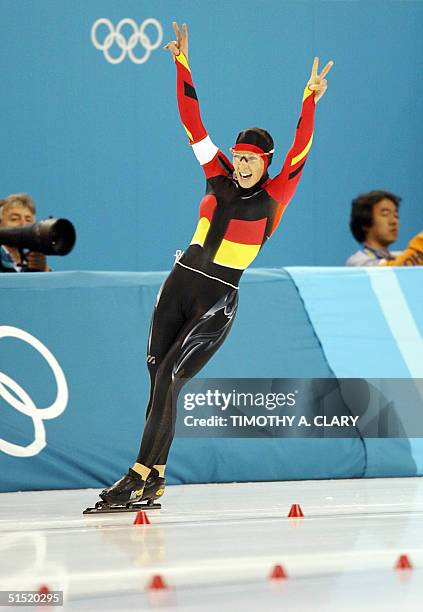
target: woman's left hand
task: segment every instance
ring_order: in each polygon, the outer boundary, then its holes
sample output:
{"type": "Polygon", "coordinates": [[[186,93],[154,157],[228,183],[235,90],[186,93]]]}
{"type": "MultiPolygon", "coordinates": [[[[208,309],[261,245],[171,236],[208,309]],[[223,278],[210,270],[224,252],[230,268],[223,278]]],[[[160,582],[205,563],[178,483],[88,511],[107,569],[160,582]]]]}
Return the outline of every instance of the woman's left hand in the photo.
{"type": "Polygon", "coordinates": [[[315,102],[317,103],[319,99],[323,96],[326,91],[327,87],[327,83],[326,76],[334,64],[334,61],[329,61],[319,75],[318,70],[319,58],[315,56],[313,63],[311,75],[307,85],[310,90],[315,92],[314,97],[315,102]]]}
{"type": "Polygon", "coordinates": [[[184,23],[181,30],[179,28],[177,22],[173,22],[173,28],[175,32],[177,39],[169,42],[164,47],[164,49],[169,49],[173,57],[177,57],[181,51],[188,60],[188,34],[187,25],[184,23]]]}

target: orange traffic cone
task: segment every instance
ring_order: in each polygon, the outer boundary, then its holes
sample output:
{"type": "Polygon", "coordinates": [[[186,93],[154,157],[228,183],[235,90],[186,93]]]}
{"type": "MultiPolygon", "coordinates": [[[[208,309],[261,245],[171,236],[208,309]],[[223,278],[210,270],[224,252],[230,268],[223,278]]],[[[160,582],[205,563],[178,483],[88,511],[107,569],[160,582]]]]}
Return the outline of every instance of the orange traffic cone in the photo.
{"type": "Polygon", "coordinates": [[[400,555],[395,566],[395,569],[399,570],[412,569],[413,567],[407,555],[403,554],[404,555],[400,555]]]}
{"type": "Polygon", "coordinates": [[[272,580],[276,580],[284,579],[288,578],[283,568],[280,564],[276,564],[273,569],[271,575],[268,577],[272,580]]]}
{"type": "Polygon", "coordinates": [[[136,525],[146,525],[150,524],[150,522],[147,515],[145,511],[139,511],[137,514],[133,524],[136,525]]]}
{"type": "Polygon", "coordinates": [[[148,585],[147,588],[151,590],[161,590],[166,589],[168,588],[161,575],[154,575],[148,585]]]}
{"type": "Polygon", "coordinates": [[[304,516],[304,515],[299,504],[293,504],[289,512],[288,517],[293,518],[305,517],[304,516]]]}

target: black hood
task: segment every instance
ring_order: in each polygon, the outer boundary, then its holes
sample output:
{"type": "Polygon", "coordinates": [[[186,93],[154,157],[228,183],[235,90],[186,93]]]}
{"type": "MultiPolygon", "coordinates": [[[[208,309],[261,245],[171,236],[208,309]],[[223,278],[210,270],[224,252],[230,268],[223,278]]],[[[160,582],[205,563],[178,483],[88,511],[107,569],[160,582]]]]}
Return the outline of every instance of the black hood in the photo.
{"type": "Polygon", "coordinates": [[[240,143],[250,144],[258,147],[262,149],[265,153],[270,153],[267,158],[268,162],[268,166],[270,166],[274,154],[269,152],[274,150],[274,144],[273,139],[269,132],[261,128],[253,127],[255,128],[249,128],[244,130],[239,133],[235,144],[242,144],[240,143]]]}

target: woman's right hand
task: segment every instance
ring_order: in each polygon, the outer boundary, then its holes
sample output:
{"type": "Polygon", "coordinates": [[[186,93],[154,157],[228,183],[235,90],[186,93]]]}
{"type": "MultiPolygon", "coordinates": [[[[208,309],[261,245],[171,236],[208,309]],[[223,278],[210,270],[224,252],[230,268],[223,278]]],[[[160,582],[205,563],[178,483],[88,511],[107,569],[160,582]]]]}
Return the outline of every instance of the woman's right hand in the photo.
{"type": "Polygon", "coordinates": [[[169,49],[173,57],[177,56],[181,51],[188,60],[188,36],[187,25],[184,23],[181,30],[179,28],[177,22],[173,22],[173,28],[175,32],[177,39],[169,42],[168,44],[164,46],[164,49],[169,49]]]}

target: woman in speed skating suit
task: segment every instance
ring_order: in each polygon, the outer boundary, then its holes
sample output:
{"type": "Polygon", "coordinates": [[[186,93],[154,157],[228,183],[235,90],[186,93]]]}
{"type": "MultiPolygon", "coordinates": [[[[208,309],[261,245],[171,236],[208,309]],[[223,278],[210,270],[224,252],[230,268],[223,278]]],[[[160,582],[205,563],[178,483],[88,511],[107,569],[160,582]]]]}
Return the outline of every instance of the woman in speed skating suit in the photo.
{"type": "Polygon", "coordinates": [[[146,413],[146,421],[140,449],[136,462],[120,480],[102,491],[100,496],[107,505],[122,505],[143,501],[151,502],[160,497],[164,490],[164,469],[174,433],[176,396],[185,380],[192,378],[207,362],[222,344],[230,331],[237,310],[239,281],[243,272],[253,261],[279,224],[282,215],[296,189],[312,143],[315,105],[327,89],[326,76],[334,62],[329,62],[318,75],[318,58],[314,59],[311,75],[304,92],[301,113],[296,130],[294,142],[278,175],[273,179],[267,174],[274,150],[273,139],[267,131],[254,127],[241,131],[231,149],[232,161],[213,143],[202,123],[197,96],[188,59],[188,36],[186,24],[181,29],[174,23],[176,39],[166,45],[175,62],[177,77],[177,97],[180,116],[194,153],[204,171],[206,179],[206,193],[200,204],[198,224],[189,247],[177,261],[159,293],[154,310],[150,330],[147,361],[151,382],[151,391],[146,413]]]}

